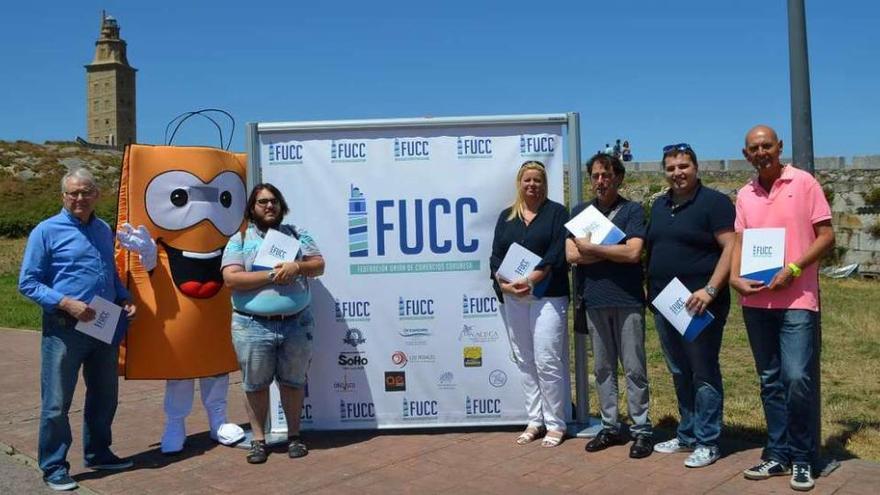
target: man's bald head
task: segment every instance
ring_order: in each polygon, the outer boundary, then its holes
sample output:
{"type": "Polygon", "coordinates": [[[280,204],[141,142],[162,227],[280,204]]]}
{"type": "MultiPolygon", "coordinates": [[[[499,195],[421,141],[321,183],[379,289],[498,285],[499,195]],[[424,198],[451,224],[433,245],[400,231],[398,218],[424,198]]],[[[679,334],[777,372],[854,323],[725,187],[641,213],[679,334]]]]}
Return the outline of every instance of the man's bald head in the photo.
{"type": "Polygon", "coordinates": [[[766,174],[772,176],[780,173],[782,167],[780,160],[783,144],[779,139],[774,129],[766,125],[757,125],[750,129],[746,135],[745,140],[745,145],[742,151],[744,156],[755,168],[761,174],[766,174]]]}
{"type": "Polygon", "coordinates": [[[750,129],[747,133],[745,139],[745,143],[747,147],[750,137],[755,134],[765,134],[774,141],[779,142],[777,134],[774,129],[767,125],[759,124],[750,129]]]}

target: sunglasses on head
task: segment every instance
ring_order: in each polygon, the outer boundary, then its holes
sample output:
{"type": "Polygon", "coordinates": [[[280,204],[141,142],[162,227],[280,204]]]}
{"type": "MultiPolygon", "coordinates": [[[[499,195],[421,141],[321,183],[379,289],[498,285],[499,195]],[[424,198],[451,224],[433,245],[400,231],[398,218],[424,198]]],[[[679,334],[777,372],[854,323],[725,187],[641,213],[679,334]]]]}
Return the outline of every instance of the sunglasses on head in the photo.
{"type": "Polygon", "coordinates": [[[693,152],[691,146],[687,143],[680,143],[676,144],[672,144],[664,146],[662,152],[665,154],[672,151],[689,151],[693,152]]]}
{"type": "Polygon", "coordinates": [[[545,168],[545,166],[542,162],[534,160],[530,161],[528,161],[523,163],[520,168],[523,168],[532,165],[538,166],[541,168],[545,168]]]}

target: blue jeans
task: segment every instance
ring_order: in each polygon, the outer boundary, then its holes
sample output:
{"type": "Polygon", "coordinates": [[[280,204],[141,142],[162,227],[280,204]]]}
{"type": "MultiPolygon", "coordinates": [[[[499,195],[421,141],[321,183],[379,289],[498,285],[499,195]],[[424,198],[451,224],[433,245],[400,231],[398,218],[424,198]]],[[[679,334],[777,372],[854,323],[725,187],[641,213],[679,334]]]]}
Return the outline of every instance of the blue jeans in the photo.
{"type": "Polygon", "coordinates": [[[719,359],[719,355],[727,311],[713,311],[715,318],[693,342],[687,342],[679,332],[664,318],[659,314],[655,314],[655,324],[668,369],[672,375],[681,419],[677,431],[677,438],[683,445],[716,447],[720,436],[723,416],[723,387],[719,359]]]}
{"type": "Polygon", "coordinates": [[[232,325],[232,340],[242,374],[242,387],[245,392],[255,392],[264,390],[269,387],[275,378],[279,384],[298,389],[305,386],[307,373],[311,361],[313,344],[314,319],[311,308],[307,307],[290,319],[272,321],[233,312],[232,325]]]}
{"type": "Polygon", "coordinates": [[[66,459],[72,440],[68,415],[81,367],[86,388],[84,412],[83,443],[85,465],[100,464],[111,456],[111,425],[116,411],[118,394],[117,359],[119,346],[106,344],[74,329],[75,319],[57,314],[43,314],[41,356],[41,409],[38,452],[39,464],[45,479],[52,478],[69,472],[69,464],[66,459]]]}
{"type": "Polygon", "coordinates": [[[761,387],[761,395],[768,431],[768,439],[762,458],[788,464],[796,462],[813,462],[816,458],[818,446],[816,391],[818,379],[815,375],[819,349],[819,313],[807,310],[763,309],[743,307],[743,316],[761,387]]]}

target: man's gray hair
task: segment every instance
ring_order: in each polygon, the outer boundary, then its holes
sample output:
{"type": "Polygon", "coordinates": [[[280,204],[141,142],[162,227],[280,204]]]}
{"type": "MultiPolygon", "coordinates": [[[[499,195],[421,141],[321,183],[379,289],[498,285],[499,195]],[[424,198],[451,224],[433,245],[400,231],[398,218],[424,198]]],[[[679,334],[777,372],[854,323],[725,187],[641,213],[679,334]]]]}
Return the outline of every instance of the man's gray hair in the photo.
{"type": "Polygon", "coordinates": [[[66,184],[69,179],[75,179],[81,182],[86,182],[89,188],[96,191],[98,190],[98,186],[94,176],[88,169],[80,167],[80,168],[71,169],[61,178],[61,191],[62,193],[66,192],[66,184]]]}

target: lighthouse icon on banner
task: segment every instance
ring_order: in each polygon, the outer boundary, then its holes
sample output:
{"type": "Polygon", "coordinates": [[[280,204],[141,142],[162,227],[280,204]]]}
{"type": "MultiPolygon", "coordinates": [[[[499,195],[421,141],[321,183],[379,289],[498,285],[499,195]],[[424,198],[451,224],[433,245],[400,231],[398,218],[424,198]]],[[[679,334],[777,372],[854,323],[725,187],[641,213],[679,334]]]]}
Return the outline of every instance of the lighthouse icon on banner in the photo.
{"type": "Polygon", "coordinates": [[[348,219],[349,251],[350,257],[364,257],[368,256],[368,230],[366,200],[360,190],[352,184],[350,187],[350,196],[348,202],[348,219]]]}

